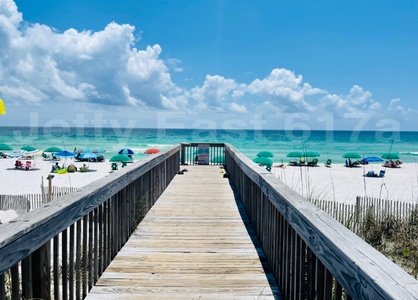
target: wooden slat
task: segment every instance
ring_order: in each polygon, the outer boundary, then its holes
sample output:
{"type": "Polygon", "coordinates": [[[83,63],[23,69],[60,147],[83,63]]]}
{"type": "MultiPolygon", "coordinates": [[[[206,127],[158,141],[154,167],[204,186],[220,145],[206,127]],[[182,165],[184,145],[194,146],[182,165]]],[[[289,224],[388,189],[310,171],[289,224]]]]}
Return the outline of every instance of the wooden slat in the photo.
{"type": "Polygon", "coordinates": [[[176,176],[140,224],[129,240],[104,272],[88,295],[87,299],[206,299],[279,299],[279,293],[272,274],[265,274],[263,267],[264,256],[262,251],[253,245],[253,234],[249,234],[241,218],[240,210],[228,181],[217,166],[188,166],[188,172],[176,176]]]}

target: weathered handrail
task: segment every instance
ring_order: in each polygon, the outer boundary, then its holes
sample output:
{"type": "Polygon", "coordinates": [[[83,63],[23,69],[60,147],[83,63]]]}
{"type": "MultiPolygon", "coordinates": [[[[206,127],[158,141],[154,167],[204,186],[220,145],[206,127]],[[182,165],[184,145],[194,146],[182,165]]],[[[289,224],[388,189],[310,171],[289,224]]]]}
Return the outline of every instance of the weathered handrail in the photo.
{"type": "Polygon", "coordinates": [[[337,221],[285,185],[272,174],[254,163],[231,146],[225,144],[226,168],[235,189],[243,205],[271,266],[279,287],[285,299],[418,299],[418,282],[404,271],[337,221]]]}
{"type": "Polygon", "coordinates": [[[127,240],[143,216],[152,206],[177,172],[180,165],[180,144],[153,157],[119,170],[71,194],[65,196],[38,209],[22,215],[8,224],[3,224],[0,231],[0,299],[28,299],[35,298],[50,299],[52,291],[54,299],[79,299],[84,298],[98,278],[127,240]],[[51,243],[53,244],[51,256],[51,243]]]}

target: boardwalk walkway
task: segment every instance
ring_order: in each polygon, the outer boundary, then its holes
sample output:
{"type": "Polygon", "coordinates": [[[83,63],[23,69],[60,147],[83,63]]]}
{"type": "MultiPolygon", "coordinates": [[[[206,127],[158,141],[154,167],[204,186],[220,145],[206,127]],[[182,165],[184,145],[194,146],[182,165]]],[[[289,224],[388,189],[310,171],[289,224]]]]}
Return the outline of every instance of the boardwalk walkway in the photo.
{"type": "Polygon", "coordinates": [[[219,166],[187,166],[188,171],[181,175],[176,176],[154,206],[90,292],[86,299],[251,299],[279,299],[277,287],[271,274],[265,272],[264,259],[262,250],[254,246],[251,230],[246,227],[241,218],[242,209],[238,207],[228,180],[224,178],[219,166]]]}

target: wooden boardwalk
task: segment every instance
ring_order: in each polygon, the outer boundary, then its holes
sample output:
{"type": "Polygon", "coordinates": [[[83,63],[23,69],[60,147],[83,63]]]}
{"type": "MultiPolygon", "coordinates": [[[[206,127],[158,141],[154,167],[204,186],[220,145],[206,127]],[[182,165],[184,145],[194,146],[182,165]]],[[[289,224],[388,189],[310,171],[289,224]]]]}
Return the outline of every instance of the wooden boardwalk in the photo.
{"type": "Polygon", "coordinates": [[[254,241],[253,234],[241,217],[242,210],[237,204],[228,180],[224,178],[219,166],[187,166],[188,171],[176,176],[154,206],[149,212],[126,244],[109,266],[85,299],[245,299],[280,299],[278,289],[271,274],[264,271],[269,269],[264,263],[265,259],[261,250],[254,241]]]}

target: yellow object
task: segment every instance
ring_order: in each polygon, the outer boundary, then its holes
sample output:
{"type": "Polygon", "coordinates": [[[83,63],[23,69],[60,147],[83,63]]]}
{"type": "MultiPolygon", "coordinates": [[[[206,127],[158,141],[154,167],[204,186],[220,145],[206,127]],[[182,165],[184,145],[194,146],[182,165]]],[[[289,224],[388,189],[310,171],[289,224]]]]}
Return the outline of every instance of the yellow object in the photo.
{"type": "Polygon", "coordinates": [[[0,114],[5,114],[6,112],[5,106],[3,101],[0,99],[0,114]]]}

